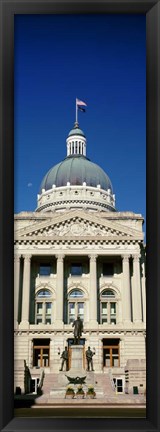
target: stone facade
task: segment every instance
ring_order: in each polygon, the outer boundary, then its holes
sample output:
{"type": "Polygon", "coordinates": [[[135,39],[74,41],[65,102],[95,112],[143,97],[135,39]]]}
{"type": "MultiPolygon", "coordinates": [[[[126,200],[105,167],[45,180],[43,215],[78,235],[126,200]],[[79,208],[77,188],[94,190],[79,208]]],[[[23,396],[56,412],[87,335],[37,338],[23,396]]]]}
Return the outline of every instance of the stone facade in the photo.
{"type": "MultiPolygon", "coordinates": [[[[117,366],[124,371],[127,361],[133,359],[145,359],[145,291],[144,254],[142,224],[143,220],[141,216],[130,213],[107,213],[97,212],[93,215],[89,211],[79,210],[74,210],[65,214],[35,213],[21,213],[15,217],[15,360],[25,360],[31,372],[35,368],[44,367],[46,373],[59,371],[60,363],[60,353],[73,337],[72,325],[69,321],[69,303],[73,306],[71,312],[75,318],[78,311],[78,305],[82,306],[82,310],[84,322],[84,331],[83,336],[85,347],[90,346],[95,349],[94,364],[95,372],[106,372],[109,366],[114,376],[114,361],[116,366],[116,377],[117,375],[117,366]],[[48,290],[51,295],[52,310],[47,324],[44,316],[40,315],[40,322],[36,320],[36,311],[37,303],[42,304],[45,308],[46,299],[40,298],[38,302],[36,295],[42,290],[48,290]],[[41,365],[34,358],[36,347],[36,339],[41,346],[41,338],[43,350],[45,351],[44,338],[47,342],[46,351],[48,358],[46,365],[41,357],[41,365]],[[46,268],[49,274],[40,274],[40,266],[46,263],[46,268]],[[110,349],[113,344],[118,350],[118,356],[114,356],[110,349]],[[76,289],[81,297],[69,297],[76,289]],[[111,305],[115,308],[113,312],[113,320],[111,320],[111,305]],[[108,263],[109,274],[105,274],[105,267],[108,263]],[[111,297],[103,296],[107,289],[111,297]],[[73,269],[82,274],[71,274],[73,269]]],[[[19,381],[15,378],[15,386],[19,385],[19,381]]],[[[39,356],[43,356],[38,348],[39,356]]]]}
{"type": "MultiPolygon", "coordinates": [[[[54,186],[48,190],[42,190],[38,197],[38,205],[35,212],[22,212],[15,216],[14,252],[15,256],[14,289],[15,366],[15,388],[20,387],[22,392],[26,392],[26,370],[32,376],[40,377],[43,369],[46,374],[59,372],[61,362],[60,357],[66,345],[69,353],[69,366],[71,368],[70,347],[73,342],[73,331],[72,324],[78,314],[83,321],[84,329],[81,342],[83,346],[83,366],[86,370],[85,352],[89,345],[94,352],[94,367],[95,373],[109,374],[112,380],[122,380],[122,390],[125,391],[125,381],[126,367],[134,359],[139,374],[139,362],[145,361],[146,298],[145,293],[145,249],[143,239],[143,216],[130,212],[118,212],[115,208],[115,197],[111,189],[103,190],[100,184],[93,188],[91,179],[90,184],[86,185],[83,178],[81,185],[71,185],[69,181],[65,186],[54,186]]],[[[75,157],[70,152],[76,150],[79,129],[75,129],[71,134],[72,138],[67,140],[68,157],[75,157]]],[[[99,176],[106,185],[110,185],[110,179],[99,168],[99,176]]],[[[131,367],[127,371],[130,383],[126,386],[129,392],[133,387],[131,367]]],[[[83,153],[78,166],[82,168],[84,153],[84,147],[79,144],[78,151],[82,148],[83,153]]],[[[144,375],[143,377],[143,389],[145,388],[144,375]]],[[[71,182],[74,177],[71,171],[71,182]]],[[[86,142],[82,134],[85,146],[86,142]]]]}

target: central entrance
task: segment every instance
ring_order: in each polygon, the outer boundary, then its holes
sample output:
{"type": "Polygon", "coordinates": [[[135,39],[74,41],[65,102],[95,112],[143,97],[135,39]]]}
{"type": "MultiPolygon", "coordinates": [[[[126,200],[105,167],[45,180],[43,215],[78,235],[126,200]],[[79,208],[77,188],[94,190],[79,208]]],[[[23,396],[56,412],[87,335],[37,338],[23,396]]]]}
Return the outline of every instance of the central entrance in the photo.
{"type": "MultiPolygon", "coordinates": [[[[68,369],[72,368],[71,367],[71,346],[74,345],[74,338],[69,338],[68,341],[68,369]]],[[[83,368],[85,369],[86,362],[85,359],[85,340],[86,339],[82,338],[80,340],[80,345],[83,346],[83,368]]]]}
{"type": "Polygon", "coordinates": [[[120,340],[118,339],[103,339],[103,367],[119,367],[120,365],[120,361],[119,344],[120,340]]]}

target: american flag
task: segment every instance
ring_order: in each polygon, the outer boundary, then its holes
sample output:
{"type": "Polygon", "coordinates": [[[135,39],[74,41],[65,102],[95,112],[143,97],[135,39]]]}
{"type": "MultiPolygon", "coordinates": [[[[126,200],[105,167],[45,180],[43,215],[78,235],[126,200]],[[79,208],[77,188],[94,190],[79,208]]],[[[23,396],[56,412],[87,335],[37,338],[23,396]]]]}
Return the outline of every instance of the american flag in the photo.
{"type": "Polygon", "coordinates": [[[87,106],[87,104],[83,101],[82,101],[77,98],[76,99],[76,105],[81,106],[87,106]]]}

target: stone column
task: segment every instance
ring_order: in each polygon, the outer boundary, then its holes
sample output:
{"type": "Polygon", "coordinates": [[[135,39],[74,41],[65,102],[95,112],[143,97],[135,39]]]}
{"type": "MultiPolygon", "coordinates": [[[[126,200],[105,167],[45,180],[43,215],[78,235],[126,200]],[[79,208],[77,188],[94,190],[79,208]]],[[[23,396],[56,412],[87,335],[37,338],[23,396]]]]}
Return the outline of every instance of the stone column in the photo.
{"type": "Polygon", "coordinates": [[[18,321],[18,315],[19,297],[19,293],[20,275],[20,255],[15,255],[14,258],[14,323],[15,327],[17,327],[18,321]]]}
{"type": "Polygon", "coordinates": [[[95,326],[97,327],[97,286],[97,267],[96,263],[97,255],[91,255],[89,256],[90,260],[90,285],[89,304],[89,318],[90,324],[93,328],[95,326]]]}
{"type": "Polygon", "coordinates": [[[133,315],[133,321],[134,323],[138,323],[142,322],[142,311],[141,296],[141,292],[140,273],[140,261],[139,263],[140,256],[138,253],[137,255],[133,255],[133,276],[132,295],[133,315]]]}
{"type": "Polygon", "coordinates": [[[123,257],[122,255],[123,277],[123,288],[122,295],[123,313],[123,321],[125,324],[130,323],[131,323],[131,304],[130,285],[130,278],[129,259],[130,255],[124,255],[123,257]]]}
{"type": "Polygon", "coordinates": [[[64,255],[61,254],[56,256],[57,260],[57,275],[56,294],[56,318],[55,322],[58,327],[63,327],[63,319],[64,293],[64,255]]]}
{"type": "Polygon", "coordinates": [[[20,326],[25,328],[29,326],[29,315],[30,297],[30,282],[31,264],[31,255],[25,255],[23,256],[24,260],[23,279],[23,284],[22,303],[22,314],[20,326]]]}

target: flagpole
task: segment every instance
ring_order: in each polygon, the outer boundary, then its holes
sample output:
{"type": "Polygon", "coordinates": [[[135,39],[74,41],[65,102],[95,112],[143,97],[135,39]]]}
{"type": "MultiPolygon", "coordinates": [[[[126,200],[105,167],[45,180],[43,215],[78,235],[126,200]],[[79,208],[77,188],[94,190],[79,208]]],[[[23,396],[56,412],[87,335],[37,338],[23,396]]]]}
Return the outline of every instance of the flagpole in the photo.
{"type": "Polygon", "coordinates": [[[76,99],[76,123],[78,123],[78,110],[77,101],[77,97],[76,99]]]}

